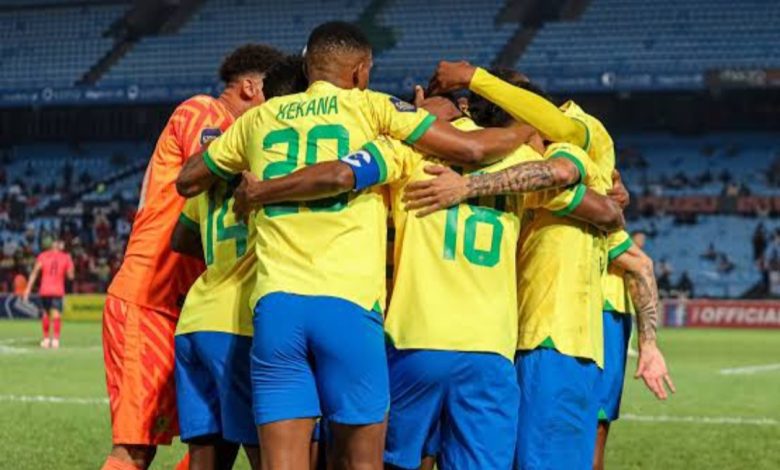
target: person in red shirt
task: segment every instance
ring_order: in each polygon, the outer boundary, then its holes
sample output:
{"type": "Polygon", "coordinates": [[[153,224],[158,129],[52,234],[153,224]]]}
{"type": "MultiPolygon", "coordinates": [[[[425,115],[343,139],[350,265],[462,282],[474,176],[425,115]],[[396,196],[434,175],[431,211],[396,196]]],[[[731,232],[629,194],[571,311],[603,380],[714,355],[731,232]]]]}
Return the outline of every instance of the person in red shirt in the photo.
{"type": "Polygon", "coordinates": [[[56,240],[52,242],[51,248],[38,255],[23,296],[25,302],[29,301],[30,293],[40,273],[41,283],[39,290],[40,301],[43,310],[42,319],[43,338],[40,344],[44,348],[59,348],[59,342],[61,330],[61,315],[63,307],[63,298],[65,294],[65,277],[73,281],[75,272],[73,260],[69,254],[64,251],[64,241],[56,240]],[[50,325],[53,325],[53,335],[50,336],[50,325]]]}
{"type": "Polygon", "coordinates": [[[205,268],[202,261],[173,252],[169,242],[185,201],[175,190],[175,181],[186,159],[223,132],[244,112],[264,102],[263,81],[266,72],[285,57],[280,51],[264,45],[246,45],[237,49],[226,58],[220,69],[220,77],[226,86],[219,98],[197,95],[181,103],[174,111],[158,140],[142,183],[140,200],[122,264],[109,287],[103,314],[103,350],[112,425],[112,449],[103,466],[102,470],[128,470],[149,468],[159,445],[169,445],[178,431],[174,374],[174,334],[181,304],[191,285],[205,268]]]}

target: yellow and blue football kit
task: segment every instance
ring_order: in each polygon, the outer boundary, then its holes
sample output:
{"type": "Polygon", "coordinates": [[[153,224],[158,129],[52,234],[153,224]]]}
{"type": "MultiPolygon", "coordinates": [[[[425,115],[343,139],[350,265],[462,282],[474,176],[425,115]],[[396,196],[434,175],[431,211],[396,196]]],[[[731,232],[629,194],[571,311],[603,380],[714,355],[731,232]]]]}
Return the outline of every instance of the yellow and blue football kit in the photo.
{"type": "Polygon", "coordinates": [[[256,257],[252,247],[254,240],[254,228],[236,220],[232,210],[234,184],[219,181],[208,192],[186,201],[179,222],[199,234],[207,268],[195,282],[188,293],[180,315],[175,338],[175,375],[181,437],[186,442],[198,437],[209,435],[219,435],[227,441],[248,445],[258,445],[256,429],[252,417],[251,379],[249,365],[252,333],[251,314],[248,298],[254,286],[256,267],[256,257]]]}
{"type": "Polygon", "coordinates": [[[604,370],[597,387],[600,399],[599,420],[611,422],[617,420],[622,396],[629,341],[631,336],[633,307],[623,277],[624,272],[619,268],[611,264],[613,260],[628,250],[632,244],[630,236],[625,230],[610,233],[607,239],[608,257],[608,273],[603,279],[604,303],[604,370]]]}
{"type": "Polygon", "coordinates": [[[526,195],[518,263],[518,297],[519,331],[516,362],[517,377],[521,392],[516,459],[521,468],[584,468],[585,462],[591,463],[595,441],[597,405],[593,392],[603,359],[601,275],[606,265],[603,234],[585,222],[566,217],[582,200],[586,186],[601,194],[607,193],[608,185],[599,168],[582,149],[570,144],[552,144],[545,155],[567,154],[579,161],[588,172],[584,182],[565,191],[548,191],[526,195]]]}
{"type": "MultiPolygon", "coordinates": [[[[444,468],[510,468],[513,460],[517,414],[518,390],[512,365],[517,335],[516,270],[516,249],[520,228],[520,195],[501,195],[474,199],[422,218],[406,212],[402,199],[406,184],[432,178],[424,172],[425,166],[444,163],[428,158],[396,140],[380,138],[363,148],[376,159],[397,160],[392,166],[403,175],[389,175],[395,235],[393,296],[385,320],[388,347],[391,399],[384,462],[402,468],[417,468],[432,439],[439,438],[438,460],[444,468]]],[[[500,162],[485,168],[455,168],[464,173],[495,172],[523,162],[542,159],[531,147],[524,146],[500,162]]],[[[469,118],[452,123],[463,131],[479,129],[469,118]]]]}
{"type": "MultiPolygon", "coordinates": [[[[266,205],[252,217],[257,230],[256,250],[258,261],[256,288],[250,299],[255,312],[252,369],[256,425],[282,420],[321,416],[335,422],[354,425],[382,422],[388,406],[387,368],[381,314],[385,297],[386,204],[381,190],[369,188],[318,201],[266,205]]],[[[214,173],[225,178],[248,169],[262,180],[284,176],[303,166],[342,158],[383,134],[412,144],[424,134],[436,118],[391,96],[367,90],[343,89],[319,80],[302,93],[275,98],[241,116],[225,134],[212,143],[203,159],[214,173]]],[[[387,173],[384,162],[378,171],[387,173]]]]}

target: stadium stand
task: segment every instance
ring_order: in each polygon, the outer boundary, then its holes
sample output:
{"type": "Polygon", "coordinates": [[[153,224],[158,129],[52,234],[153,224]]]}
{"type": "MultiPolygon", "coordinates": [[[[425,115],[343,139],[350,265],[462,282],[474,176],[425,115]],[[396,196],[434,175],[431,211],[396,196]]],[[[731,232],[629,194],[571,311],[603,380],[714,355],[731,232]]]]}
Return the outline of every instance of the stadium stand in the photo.
{"type": "Polygon", "coordinates": [[[102,33],[126,10],[127,4],[61,7],[51,10],[50,14],[41,14],[41,10],[13,10],[0,12],[0,66],[4,70],[0,77],[0,88],[25,88],[51,86],[71,86],[86,72],[93,63],[110,49],[113,43],[111,38],[102,37],[102,33]]]}
{"type": "Polygon", "coordinates": [[[780,149],[775,135],[756,133],[720,133],[716,135],[689,137],[660,134],[628,134],[620,139],[618,149],[618,162],[625,179],[633,193],[638,194],[673,196],[690,194],[717,195],[725,194],[729,187],[735,185],[741,194],[771,194],[777,192],[778,183],[771,164],[780,157],[780,149]]]}
{"type": "Polygon", "coordinates": [[[495,25],[495,17],[506,2],[502,0],[489,0],[481,2],[478,9],[471,8],[474,2],[467,0],[434,0],[421,3],[414,0],[397,0],[389,4],[377,17],[377,23],[392,28],[397,42],[394,47],[377,55],[375,59],[375,81],[378,88],[397,94],[409,93],[414,84],[426,84],[438,60],[460,60],[466,58],[478,64],[490,64],[519,26],[515,24],[495,25]]]}
{"type": "Polygon", "coordinates": [[[704,72],[709,69],[733,67],[738,68],[780,67],[780,50],[777,46],[778,30],[780,23],[780,3],[772,0],[747,0],[736,3],[730,0],[660,0],[649,2],[638,0],[594,0],[578,21],[556,22],[548,23],[540,30],[519,61],[518,66],[531,76],[572,75],[625,71],[632,72],[704,72]]]}
{"type": "Polygon", "coordinates": [[[367,5],[369,0],[324,0],[316,3],[299,0],[280,2],[253,2],[238,0],[213,0],[206,3],[176,35],[149,37],[144,38],[101,80],[100,84],[155,83],[217,83],[215,67],[227,53],[237,46],[249,42],[269,43],[289,53],[300,52],[303,48],[309,32],[314,26],[325,21],[335,19],[354,21],[367,5]]]}

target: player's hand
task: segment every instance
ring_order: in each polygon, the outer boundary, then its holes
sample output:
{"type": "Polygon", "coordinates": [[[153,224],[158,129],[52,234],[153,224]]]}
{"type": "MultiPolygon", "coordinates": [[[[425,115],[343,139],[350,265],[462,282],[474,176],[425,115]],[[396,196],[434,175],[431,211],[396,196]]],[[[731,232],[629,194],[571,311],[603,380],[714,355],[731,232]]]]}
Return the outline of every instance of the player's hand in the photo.
{"type": "Polygon", "coordinates": [[[233,210],[237,219],[246,223],[250,213],[256,209],[255,205],[252,201],[252,192],[253,186],[261,183],[259,179],[252,173],[248,171],[243,171],[241,177],[241,182],[235,190],[233,194],[234,199],[233,210]]]}
{"type": "Polygon", "coordinates": [[[664,357],[654,340],[640,344],[635,379],[641,378],[647,387],[658,399],[663,400],[668,398],[667,388],[673,393],[677,392],[668,372],[664,357]]]}
{"type": "Polygon", "coordinates": [[[417,216],[422,217],[457,204],[467,199],[469,191],[468,184],[468,178],[460,175],[448,167],[429,165],[423,170],[428,174],[435,176],[435,178],[410,184],[405,189],[403,200],[406,204],[406,210],[419,210],[417,216]]]}
{"type": "Polygon", "coordinates": [[[441,96],[434,96],[427,98],[425,97],[423,88],[418,85],[415,88],[415,100],[414,104],[419,108],[423,108],[439,119],[446,121],[451,121],[463,115],[453,102],[448,99],[441,96]]]}
{"type": "Polygon", "coordinates": [[[468,88],[473,76],[477,68],[466,61],[453,62],[441,61],[435,71],[433,76],[430,81],[428,89],[430,94],[438,94],[461,89],[468,88]]]}
{"type": "Polygon", "coordinates": [[[26,291],[22,294],[22,299],[24,303],[29,303],[29,300],[30,292],[26,291]]]}
{"type": "Polygon", "coordinates": [[[612,177],[612,188],[607,192],[608,197],[615,201],[623,210],[630,204],[630,194],[624,184],[621,176],[618,170],[613,170],[612,177]]]}

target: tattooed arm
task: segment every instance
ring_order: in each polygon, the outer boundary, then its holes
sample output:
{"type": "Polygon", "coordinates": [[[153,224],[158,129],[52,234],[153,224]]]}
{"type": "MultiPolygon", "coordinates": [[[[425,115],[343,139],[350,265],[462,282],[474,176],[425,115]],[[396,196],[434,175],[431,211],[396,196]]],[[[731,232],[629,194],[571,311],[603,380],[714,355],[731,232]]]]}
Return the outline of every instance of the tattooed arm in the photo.
{"type": "Polygon", "coordinates": [[[636,312],[639,353],[635,378],[642,378],[646,385],[658,398],[663,400],[668,397],[666,386],[674,393],[675,388],[667,369],[664,357],[656,342],[657,336],[656,332],[660,309],[660,305],[652,261],[640,248],[633,245],[626,251],[611,261],[610,268],[614,267],[623,270],[625,283],[636,312]]]}
{"type": "Polygon", "coordinates": [[[447,208],[473,197],[502,194],[531,192],[567,186],[577,183],[582,175],[576,165],[566,158],[552,158],[552,159],[522,163],[494,173],[476,175],[465,177],[458,174],[451,169],[439,166],[427,166],[425,172],[437,177],[429,180],[412,183],[406,188],[404,199],[407,203],[407,209],[423,209],[417,214],[421,217],[436,211],[447,208]]]}

